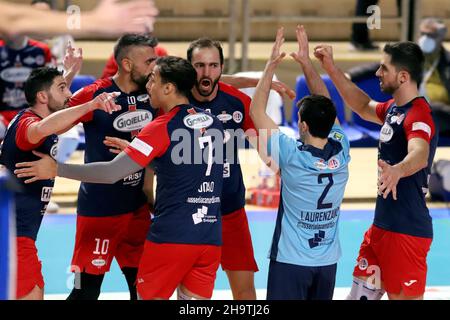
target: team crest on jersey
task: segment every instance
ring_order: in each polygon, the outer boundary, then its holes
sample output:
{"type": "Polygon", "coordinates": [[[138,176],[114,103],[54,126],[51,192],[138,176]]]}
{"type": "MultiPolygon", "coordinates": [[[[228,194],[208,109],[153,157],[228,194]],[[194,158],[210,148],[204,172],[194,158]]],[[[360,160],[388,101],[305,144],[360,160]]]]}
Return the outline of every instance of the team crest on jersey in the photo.
{"type": "Polygon", "coordinates": [[[35,61],[37,65],[44,65],[45,63],[45,59],[43,55],[38,55],[37,57],[36,55],[35,61]]]}
{"type": "Polygon", "coordinates": [[[144,128],[145,126],[153,120],[153,116],[151,112],[147,110],[139,109],[138,110],[125,112],[119,116],[114,120],[113,125],[115,129],[121,132],[130,132],[144,128]]]}
{"type": "Polygon", "coordinates": [[[31,68],[27,67],[11,67],[4,70],[0,73],[0,78],[1,78],[5,81],[14,83],[21,82],[25,82],[31,72],[31,68]]]}
{"type": "Polygon", "coordinates": [[[328,168],[332,170],[339,168],[340,164],[339,160],[336,158],[335,157],[331,158],[328,162],[328,168]]]}
{"type": "Polygon", "coordinates": [[[212,116],[209,115],[204,113],[193,113],[184,117],[183,122],[186,127],[196,130],[197,129],[199,130],[207,128],[213,124],[213,120],[212,116]]]}
{"type": "Polygon", "coordinates": [[[394,132],[393,128],[386,122],[381,129],[380,134],[380,141],[383,142],[387,142],[391,140],[393,136],[394,132]]]}
{"type": "Polygon", "coordinates": [[[225,123],[233,118],[232,117],[231,115],[226,113],[226,111],[222,111],[222,113],[216,116],[221,122],[225,123]]]}
{"type": "Polygon", "coordinates": [[[237,123],[241,123],[243,119],[243,115],[242,112],[238,111],[235,111],[233,114],[233,120],[237,123]]]}
{"type": "Polygon", "coordinates": [[[149,99],[149,95],[147,94],[143,94],[136,97],[137,101],[144,102],[148,100],[149,99]]]}
{"type": "Polygon", "coordinates": [[[315,167],[320,170],[323,170],[327,168],[327,165],[323,159],[319,159],[321,160],[316,161],[314,164],[315,167]]]}

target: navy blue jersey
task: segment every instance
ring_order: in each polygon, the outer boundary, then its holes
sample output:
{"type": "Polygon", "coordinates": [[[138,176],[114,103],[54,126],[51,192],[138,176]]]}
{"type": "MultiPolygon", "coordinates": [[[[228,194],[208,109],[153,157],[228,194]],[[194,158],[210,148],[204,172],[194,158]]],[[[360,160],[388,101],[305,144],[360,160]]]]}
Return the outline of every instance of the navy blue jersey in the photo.
{"type": "MultiPolygon", "coordinates": [[[[50,155],[54,158],[56,156],[58,136],[52,135],[35,144],[28,143],[27,134],[28,127],[34,122],[38,122],[42,119],[29,109],[25,109],[18,114],[11,122],[9,126],[1,148],[0,162],[13,173],[16,163],[34,161],[41,159],[32,153],[33,150],[50,155]]],[[[18,179],[22,187],[22,192],[16,193],[16,225],[18,237],[28,237],[35,240],[52,193],[54,183],[54,179],[48,180],[41,180],[28,184],[23,183],[28,178],[18,179]]]]}
{"type": "Polygon", "coordinates": [[[144,167],[150,164],[157,177],[157,185],[154,218],[147,239],[157,243],[176,243],[221,245],[221,218],[220,211],[223,175],[223,154],[216,151],[223,146],[223,127],[217,118],[201,109],[188,105],[181,105],[175,107],[169,112],[159,117],[144,128],[125,151],[135,162],[144,167]]]}
{"type": "MultiPolygon", "coordinates": [[[[121,92],[121,95],[116,98],[116,103],[123,108],[119,111],[111,114],[98,110],[89,113],[80,119],[84,127],[86,144],[84,161],[87,163],[112,160],[115,156],[103,142],[106,135],[131,141],[145,125],[152,121],[155,115],[155,110],[150,106],[148,94],[141,92],[135,92],[128,94],[122,92],[113,80],[109,78],[99,80],[75,93],[70,102],[71,106],[79,105],[87,102],[104,92],[121,92]]],[[[111,185],[90,183],[81,183],[78,195],[78,214],[85,216],[112,216],[134,211],[146,203],[146,197],[142,189],[144,180],[144,170],[141,170],[111,185]]]]}
{"type": "Polygon", "coordinates": [[[49,47],[44,43],[29,39],[23,48],[16,50],[5,45],[4,41],[0,40],[0,111],[10,110],[14,110],[18,111],[28,106],[25,96],[23,85],[32,70],[50,63],[52,59],[49,47]]]}
{"type": "Polygon", "coordinates": [[[438,137],[435,133],[435,128],[430,107],[426,100],[422,97],[418,97],[403,106],[396,106],[392,99],[377,106],[377,115],[384,123],[380,133],[380,141],[378,149],[378,158],[384,160],[390,165],[394,165],[402,161],[408,153],[408,141],[413,138],[422,138],[430,144],[428,166],[409,176],[400,179],[397,186],[397,200],[393,200],[392,193],[385,199],[379,194],[377,198],[374,225],[383,229],[414,236],[433,238],[432,221],[425,200],[425,196],[428,190],[428,179],[436,148],[438,137]]]}
{"type": "Polygon", "coordinates": [[[219,82],[219,89],[217,95],[212,101],[204,102],[198,102],[192,95],[190,98],[190,103],[207,111],[214,115],[222,122],[223,126],[230,138],[224,145],[223,151],[226,156],[224,167],[224,184],[222,196],[222,215],[229,214],[245,206],[245,189],[241,169],[238,158],[238,145],[244,146],[244,137],[243,132],[249,130],[249,134],[257,134],[254,125],[249,115],[249,111],[251,100],[249,97],[232,86],[219,82]]]}

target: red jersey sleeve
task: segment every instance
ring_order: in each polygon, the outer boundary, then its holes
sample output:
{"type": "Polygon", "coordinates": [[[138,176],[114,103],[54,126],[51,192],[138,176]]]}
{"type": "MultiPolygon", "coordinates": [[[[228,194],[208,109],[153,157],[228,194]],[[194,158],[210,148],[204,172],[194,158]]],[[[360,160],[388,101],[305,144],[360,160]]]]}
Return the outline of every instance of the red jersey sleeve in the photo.
{"type": "Polygon", "coordinates": [[[379,119],[383,122],[385,121],[386,113],[393,101],[393,99],[391,99],[385,102],[379,103],[378,103],[376,107],[376,113],[379,119]]]}
{"type": "MultiPolygon", "coordinates": [[[[70,98],[69,102],[69,106],[72,107],[80,105],[88,102],[92,100],[97,89],[97,86],[94,84],[87,86],[79,90],[70,98]]],[[[91,121],[93,118],[93,112],[89,112],[79,119],[76,123],[85,122],[91,121]]]]}
{"type": "Polygon", "coordinates": [[[29,116],[30,117],[22,117],[19,121],[17,127],[15,140],[18,147],[20,149],[24,151],[29,151],[34,149],[41,145],[45,139],[45,136],[42,140],[35,144],[30,143],[28,139],[27,132],[30,125],[34,123],[38,122],[41,120],[37,117],[33,117],[29,116]]]}
{"type": "Polygon", "coordinates": [[[435,128],[431,113],[430,107],[424,98],[418,98],[412,102],[413,105],[407,114],[403,125],[405,133],[407,140],[414,138],[421,138],[429,143],[434,136],[435,132],[435,128]]]}
{"type": "Polygon", "coordinates": [[[146,167],[154,158],[162,156],[166,151],[170,145],[170,139],[167,128],[167,116],[161,116],[150,123],[140,131],[140,133],[134,138],[130,144],[124,151],[128,156],[142,167],[146,167]]]}

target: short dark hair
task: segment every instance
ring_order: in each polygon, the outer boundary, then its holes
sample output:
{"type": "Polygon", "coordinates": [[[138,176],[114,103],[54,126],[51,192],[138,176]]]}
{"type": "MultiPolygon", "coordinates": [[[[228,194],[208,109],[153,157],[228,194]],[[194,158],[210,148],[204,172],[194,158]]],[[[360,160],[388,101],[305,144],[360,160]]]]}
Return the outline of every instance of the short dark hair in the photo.
{"type": "Polygon", "coordinates": [[[190,62],[185,59],[179,57],[171,56],[167,56],[165,57],[161,57],[156,60],[156,66],[158,67],[162,83],[171,83],[175,85],[178,92],[187,97],[195,84],[197,79],[197,74],[190,62]]]}
{"type": "Polygon", "coordinates": [[[423,53],[420,47],[416,43],[408,41],[399,42],[392,44],[386,44],[383,50],[387,54],[391,57],[391,62],[395,67],[398,71],[401,70],[407,71],[410,75],[412,80],[416,82],[418,87],[419,87],[423,77],[423,71],[425,58],[423,53]]]}
{"type": "Polygon", "coordinates": [[[194,49],[199,48],[199,49],[204,48],[212,48],[216,47],[219,52],[221,66],[224,62],[223,50],[220,42],[219,41],[215,41],[209,38],[203,37],[191,42],[187,50],[187,60],[192,63],[192,57],[194,49]]]}
{"type": "Polygon", "coordinates": [[[125,34],[120,37],[114,48],[114,57],[120,68],[120,63],[123,58],[128,54],[129,50],[132,46],[146,46],[154,48],[157,46],[158,42],[156,38],[150,35],[144,34],[125,34]]]}
{"type": "Polygon", "coordinates": [[[303,97],[297,104],[299,110],[299,114],[301,121],[305,121],[308,125],[310,134],[315,137],[322,138],[327,138],[335,121],[337,115],[335,106],[331,99],[321,95],[311,95],[303,97]]]}
{"type": "Polygon", "coordinates": [[[49,89],[53,83],[54,79],[59,76],[63,76],[63,73],[55,68],[47,67],[43,67],[32,70],[32,71],[27,79],[24,84],[24,90],[26,99],[29,105],[32,106],[36,104],[36,96],[39,91],[43,91],[49,89]]]}

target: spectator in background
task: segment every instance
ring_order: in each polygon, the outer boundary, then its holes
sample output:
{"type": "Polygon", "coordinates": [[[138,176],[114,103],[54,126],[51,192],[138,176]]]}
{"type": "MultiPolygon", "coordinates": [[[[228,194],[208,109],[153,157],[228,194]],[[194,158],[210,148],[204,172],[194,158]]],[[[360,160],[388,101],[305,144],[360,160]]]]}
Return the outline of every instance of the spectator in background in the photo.
{"type": "MultiPolygon", "coordinates": [[[[367,27],[367,23],[354,23],[352,26],[351,43],[352,49],[360,51],[371,50],[377,50],[379,47],[373,43],[370,39],[369,32],[367,27]]],[[[366,11],[370,6],[378,4],[378,0],[357,0],[356,3],[355,14],[357,17],[364,16],[368,17],[371,13],[366,11]]],[[[408,27],[407,40],[413,41],[414,37],[415,6],[415,0],[410,0],[409,4],[408,27]]],[[[402,0],[397,0],[396,2],[397,4],[398,16],[402,16],[402,0]]]]}
{"type": "MultiPolygon", "coordinates": [[[[443,22],[435,18],[426,18],[421,21],[419,28],[420,32],[420,36],[417,42],[421,48],[425,56],[424,77],[420,89],[420,93],[427,97],[434,114],[436,124],[439,129],[439,135],[442,136],[450,137],[450,51],[446,50],[443,44],[447,31],[447,28],[443,22]]],[[[354,83],[355,82],[371,77],[375,77],[375,73],[379,66],[379,62],[353,67],[348,71],[348,75],[354,83]]]]}
{"type": "MultiPolygon", "coordinates": [[[[371,42],[369,35],[369,32],[366,23],[353,23],[352,28],[351,41],[351,45],[353,50],[361,50],[359,51],[368,50],[377,50],[379,47],[371,42]]],[[[356,3],[355,14],[357,17],[362,16],[370,16],[367,12],[368,7],[372,5],[377,5],[378,0],[357,0],[356,3]]]]}

